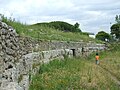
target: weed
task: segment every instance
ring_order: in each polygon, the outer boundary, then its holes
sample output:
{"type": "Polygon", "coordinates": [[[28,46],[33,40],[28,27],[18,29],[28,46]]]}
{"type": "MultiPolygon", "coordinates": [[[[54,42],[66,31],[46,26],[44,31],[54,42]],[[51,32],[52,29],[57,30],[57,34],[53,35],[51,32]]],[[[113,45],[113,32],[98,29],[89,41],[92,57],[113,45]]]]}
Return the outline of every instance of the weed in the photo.
{"type": "Polygon", "coordinates": [[[20,83],[22,81],[23,77],[22,73],[18,78],[18,83],[20,83]]]}
{"type": "Polygon", "coordinates": [[[54,28],[51,28],[47,26],[43,25],[30,25],[24,24],[19,21],[14,20],[16,19],[8,18],[3,15],[2,17],[2,21],[13,27],[20,36],[27,37],[31,37],[39,41],[42,40],[53,40],[66,41],[70,42],[71,41],[82,41],[86,42],[93,41],[101,43],[100,41],[94,39],[89,37],[87,34],[80,32],[77,33],[73,32],[75,33],[71,32],[65,32],[58,30],[54,28]]]}
{"type": "Polygon", "coordinates": [[[95,53],[91,54],[88,58],[79,57],[81,58],[76,58],[61,60],[56,60],[49,62],[51,63],[41,65],[40,68],[41,69],[40,73],[34,76],[32,80],[32,84],[30,86],[30,90],[40,90],[38,89],[45,90],[69,90],[67,89],[74,90],[118,90],[120,89],[118,85],[116,83],[106,71],[107,70],[119,80],[120,76],[120,73],[118,68],[120,61],[120,57],[119,55],[120,51],[114,51],[114,50],[112,51],[100,52],[99,54],[101,58],[100,57],[100,62],[101,62],[100,66],[95,64],[94,59],[95,57],[95,53]],[[105,69],[99,68],[101,67],[107,68],[105,69]]]}

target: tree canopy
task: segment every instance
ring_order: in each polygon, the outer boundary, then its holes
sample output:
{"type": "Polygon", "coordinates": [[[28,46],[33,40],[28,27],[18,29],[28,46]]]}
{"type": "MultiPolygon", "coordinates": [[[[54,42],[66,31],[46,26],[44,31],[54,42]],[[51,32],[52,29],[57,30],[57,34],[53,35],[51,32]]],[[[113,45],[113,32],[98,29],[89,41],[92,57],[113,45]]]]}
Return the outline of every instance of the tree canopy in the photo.
{"type": "Polygon", "coordinates": [[[103,31],[101,31],[97,33],[95,37],[96,37],[96,39],[104,41],[108,40],[108,42],[111,38],[111,36],[107,33],[103,31]]]}
{"type": "Polygon", "coordinates": [[[54,22],[44,23],[38,23],[35,25],[42,25],[46,26],[57,29],[62,31],[71,32],[81,32],[81,29],[79,27],[79,23],[76,23],[73,25],[66,22],[60,21],[52,21],[54,22]]]}
{"type": "Polygon", "coordinates": [[[64,31],[77,32],[81,32],[81,30],[79,28],[79,24],[77,23],[74,25],[72,25],[66,22],[60,21],[56,21],[48,23],[53,27],[60,30],[64,31]]]}
{"type": "Polygon", "coordinates": [[[120,15],[116,15],[115,20],[116,22],[120,24],[120,15]]]}
{"type": "Polygon", "coordinates": [[[111,34],[115,39],[119,39],[120,41],[120,24],[118,23],[114,24],[111,26],[111,34]]]}

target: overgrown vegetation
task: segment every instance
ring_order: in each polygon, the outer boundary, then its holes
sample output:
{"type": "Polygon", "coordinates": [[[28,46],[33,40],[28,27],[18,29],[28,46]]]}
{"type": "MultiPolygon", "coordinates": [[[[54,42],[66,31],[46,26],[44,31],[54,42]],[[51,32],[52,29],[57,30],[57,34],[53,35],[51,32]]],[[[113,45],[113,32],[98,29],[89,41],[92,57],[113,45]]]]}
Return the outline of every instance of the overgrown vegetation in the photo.
{"type": "Polygon", "coordinates": [[[52,28],[57,29],[61,31],[70,32],[81,32],[81,28],[80,30],[79,25],[80,24],[76,23],[73,25],[70,24],[66,22],[60,21],[53,21],[55,22],[43,23],[38,23],[33,25],[35,25],[44,26],[42,25],[52,28]]]}
{"type": "Polygon", "coordinates": [[[89,42],[87,41],[92,41],[101,42],[99,41],[89,37],[87,33],[79,32],[78,31],[81,30],[77,27],[80,26],[76,23],[75,25],[71,25],[67,23],[63,22],[51,22],[51,24],[42,23],[33,25],[28,25],[20,23],[22,22],[16,21],[15,19],[4,17],[6,16],[2,15],[2,21],[7,23],[9,25],[16,29],[16,32],[20,35],[24,37],[31,37],[35,39],[42,40],[52,40],[67,41],[84,41],[89,42]],[[72,28],[74,28],[73,30],[79,30],[77,31],[72,31],[71,32],[72,28]],[[58,27],[59,25],[60,27],[60,28],[58,27]],[[69,30],[71,31],[69,32],[68,30],[69,30]],[[63,25],[64,27],[61,26],[63,25]]]}
{"type": "MultiPolygon", "coordinates": [[[[67,59],[62,61],[58,60],[51,61],[51,62],[47,64],[42,64],[44,65],[40,66],[40,72],[32,78],[32,81],[29,90],[120,90],[120,86],[112,78],[112,76],[117,78],[118,81],[120,81],[120,69],[119,71],[120,65],[120,57],[119,52],[120,54],[120,47],[119,50],[115,50],[98,53],[100,54],[100,65],[97,65],[96,66],[94,56],[95,58],[95,54],[91,54],[88,58],[81,58],[67,59]]],[[[118,44],[117,46],[119,46],[118,44]]],[[[115,47],[116,49],[116,46],[115,47]]]]}
{"type": "Polygon", "coordinates": [[[116,43],[111,45],[111,50],[105,53],[100,53],[102,54],[102,58],[100,59],[102,59],[101,64],[101,66],[107,70],[111,73],[120,81],[120,43],[116,43]]]}
{"type": "Polygon", "coordinates": [[[107,33],[103,31],[101,31],[96,34],[96,39],[104,41],[111,41],[112,37],[107,33]]]}
{"type": "Polygon", "coordinates": [[[22,81],[23,77],[22,73],[18,78],[18,83],[22,81]]]}
{"type": "Polygon", "coordinates": [[[120,23],[115,23],[117,24],[113,24],[111,27],[111,34],[114,40],[116,40],[120,41],[120,23]]]}
{"type": "MultiPolygon", "coordinates": [[[[104,41],[113,42],[120,41],[120,15],[116,15],[115,19],[116,23],[112,24],[110,28],[111,30],[110,29],[110,34],[109,34],[104,31],[99,31],[96,35],[96,39],[98,39],[104,41]]],[[[111,24],[111,23],[110,22],[110,24],[111,24]]]]}
{"type": "Polygon", "coordinates": [[[27,28],[27,25],[24,24],[18,21],[14,21],[16,20],[11,18],[12,17],[8,18],[3,15],[1,15],[2,19],[2,21],[13,27],[16,31],[17,33],[21,35],[23,33],[24,33],[26,34],[27,30],[26,32],[27,28]]]}
{"type": "Polygon", "coordinates": [[[28,32],[29,36],[36,38],[48,40],[54,40],[69,41],[88,41],[86,42],[91,41],[95,41],[95,39],[91,38],[87,35],[85,34],[87,33],[84,33],[80,32],[82,33],[78,32],[80,33],[76,32],[67,32],[61,31],[57,29],[52,28],[45,26],[37,25],[33,25],[28,27],[31,29],[28,30],[29,34],[28,32]]]}

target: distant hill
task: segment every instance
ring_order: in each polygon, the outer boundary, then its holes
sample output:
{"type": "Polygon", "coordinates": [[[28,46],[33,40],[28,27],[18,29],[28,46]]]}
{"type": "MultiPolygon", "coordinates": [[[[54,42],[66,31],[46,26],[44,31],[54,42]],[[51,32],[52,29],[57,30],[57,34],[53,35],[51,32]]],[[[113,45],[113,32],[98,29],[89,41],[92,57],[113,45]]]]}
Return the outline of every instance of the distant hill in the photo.
{"type": "Polygon", "coordinates": [[[75,25],[70,24],[66,22],[60,21],[52,21],[54,22],[44,23],[38,23],[33,25],[35,25],[48,26],[48,27],[57,29],[62,31],[69,32],[81,32],[81,28],[80,30],[79,25],[77,22],[75,25]]]}
{"type": "Polygon", "coordinates": [[[76,42],[82,41],[87,42],[91,41],[96,42],[101,42],[99,41],[89,37],[89,34],[81,31],[80,27],[79,29],[79,25],[80,24],[76,23],[73,25],[70,24],[66,22],[60,21],[46,22],[42,23],[38,23],[31,25],[24,24],[20,22],[13,19],[11,21],[11,17],[10,19],[6,17],[3,14],[2,18],[2,22],[4,22],[9,25],[13,27],[20,36],[25,37],[29,37],[39,40],[51,40],[66,41],[78,41],[76,42]]]}

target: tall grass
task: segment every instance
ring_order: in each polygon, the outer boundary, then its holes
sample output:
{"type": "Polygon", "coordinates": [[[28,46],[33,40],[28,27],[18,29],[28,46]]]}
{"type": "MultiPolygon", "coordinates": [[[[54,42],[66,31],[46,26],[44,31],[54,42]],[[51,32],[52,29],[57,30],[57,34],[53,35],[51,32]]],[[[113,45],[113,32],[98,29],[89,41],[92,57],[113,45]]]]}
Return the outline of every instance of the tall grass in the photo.
{"type": "Polygon", "coordinates": [[[95,39],[91,38],[86,35],[85,35],[82,33],[78,33],[66,32],[54,29],[55,28],[51,28],[46,26],[34,25],[36,26],[33,25],[28,27],[31,29],[29,30],[33,30],[29,33],[30,36],[41,39],[52,40],[68,41],[87,41],[85,42],[91,41],[95,41],[95,39]]]}
{"type": "MultiPolygon", "coordinates": [[[[102,70],[97,64],[96,66],[93,55],[90,55],[93,57],[88,59],[90,60],[83,58],[67,59],[62,61],[58,60],[51,61],[50,63],[40,66],[40,73],[39,73],[33,77],[32,82],[30,86],[29,90],[118,90],[120,89],[119,87],[111,78],[106,72],[103,68],[102,70]]],[[[111,64],[111,61],[108,63],[111,64]]],[[[106,58],[103,58],[100,60],[104,59],[106,58]]],[[[105,63],[104,61],[103,64],[105,63]]],[[[108,68],[107,66],[106,68],[108,68]]]]}
{"type": "Polygon", "coordinates": [[[110,47],[112,47],[111,50],[104,53],[101,53],[102,57],[101,58],[101,66],[105,68],[106,69],[111,73],[120,81],[120,44],[119,43],[115,43],[115,44],[110,47]]]}
{"type": "Polygon", "coordinates": [[[25,33],[26,35],[27,25],[24,24],[19,21],[17,21],[13,18],[9,17],[11,18],[8,18],[3,15],[2,16],[2,22],[4,22],[11,26],[15,29],[17,33],[21,35],[23,33],[25,33]]]}
{"type": "Polygon", "coordinates": [[[67,32],[61,31],[54,28],[51,28],[44,25],[43,26],[39,25],[27,25],[15,20],[16,19],[8,18],[3,15],[2,17],[2,21],[7,23],[9,25],[16,29],[16,31],[19,35],[27,37],[31,37],[35,39],[42,40],[52,40],[67,41],[82,41],[87,42],[92,41],[101,42],[98,40],[94,40],[96,39],[91,38],[87,35],[86,34],[77,32],[78,33],[67,32]]]}
{"type": "Polygon", "coordinates": [[[100,65],[96,65],[95,62],[95,53],[91,54],[89,57],[85,58],[77,58],[61,60],[56,60],[49,62],[51,63],[41,65],[40,68],[40,72],[34,76],[33,77],[30,86],[29,90],[120,90],[120,87],[116,81],[112,79],[112,75],[114,78],[115,76],[117,80],[120,81],[120,45],[118,44],[116,44],[111,46],[113,48],[109,51],[99,52],[100,60],[100,65]],[[104,68],[101,68],[102,67],[104,68]]]}

